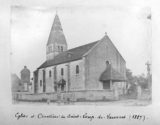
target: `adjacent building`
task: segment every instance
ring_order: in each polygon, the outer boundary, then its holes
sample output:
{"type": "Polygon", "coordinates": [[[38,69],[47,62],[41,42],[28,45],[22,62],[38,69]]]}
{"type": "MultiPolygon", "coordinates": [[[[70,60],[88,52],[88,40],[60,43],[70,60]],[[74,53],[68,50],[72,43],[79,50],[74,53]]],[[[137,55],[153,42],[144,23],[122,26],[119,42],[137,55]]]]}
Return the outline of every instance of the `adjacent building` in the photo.
{"type": "Polygon", "coordinates": [[[26,67],[28,66],[23,66],[25,67],[21,70],[20,75],[21,73],[21,82],[23,87],[23,91],[27,92],[28,90],[29,92],[29,87],[31,83],[30,82],[30,70],[26,67]]]}
{"type": "Polygon", "coordinates": [[[32,84],[30,80],[30,70],[26,67],[28,66],[23,66],[25,67],[21,70],[20,74],[20,78],[15,74],[11,74],[12,88],[12,92],[31,92],[32,87],[33,89],[32,84]]]}

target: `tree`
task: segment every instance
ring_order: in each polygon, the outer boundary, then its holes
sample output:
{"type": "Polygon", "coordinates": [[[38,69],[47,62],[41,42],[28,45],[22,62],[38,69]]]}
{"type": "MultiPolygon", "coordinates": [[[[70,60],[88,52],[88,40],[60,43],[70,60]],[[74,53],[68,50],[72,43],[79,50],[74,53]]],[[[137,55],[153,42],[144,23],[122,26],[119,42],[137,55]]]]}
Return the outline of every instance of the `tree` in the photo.
{"type": "Polygon", "coordinates": [[[130,69],[126,69],[126,71],[127,83],[132,84],[134,84],[135,80],[134,81],[134,77],[130,69]]]}
{"type": "Polygon", "coordinates": [[[140,86],[144,89],[146,89],[148,87],[147,80],[147,79],[144,74],[140,74],[142,75],[137,76],[137,81],[140,86]]]}
{"type": "Polygon", "coordinates": [[[127,85],[129,85],[128,88],[127,94],[128,93],[130,95],[136,96],[136,85],[134,84],[136,79],[135,80],[135,76],[133,76],[132,71],[130,69],[126,69],[127,85]]]}

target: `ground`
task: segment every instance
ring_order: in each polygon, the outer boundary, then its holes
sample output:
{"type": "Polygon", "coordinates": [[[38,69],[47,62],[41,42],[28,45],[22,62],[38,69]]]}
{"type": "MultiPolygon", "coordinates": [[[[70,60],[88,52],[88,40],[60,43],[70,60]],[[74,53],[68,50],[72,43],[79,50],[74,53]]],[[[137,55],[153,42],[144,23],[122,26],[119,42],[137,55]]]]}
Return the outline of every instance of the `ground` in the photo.
{"type": "Polygon", "coordinates": [[[54,102],[55,103],[51,102],[50,103],[44,102],[24,102],[20,101],[15,103],[18,104],[22,104],[23,106],[23,104],[38,105],[62,105],[60,106],[67,105],[104,105],[102,106],[106,105],[110,105],[113,106],[113,105],[117,106],[115,105],[120,106],[146,106],[151,104],[151,100],[142,100],[130,99],[128,100],[113,101],[101,102],[102,101],[96,102],[81,102],[67,103],[68,104],[64,103],[60,103],[54,102]]]}

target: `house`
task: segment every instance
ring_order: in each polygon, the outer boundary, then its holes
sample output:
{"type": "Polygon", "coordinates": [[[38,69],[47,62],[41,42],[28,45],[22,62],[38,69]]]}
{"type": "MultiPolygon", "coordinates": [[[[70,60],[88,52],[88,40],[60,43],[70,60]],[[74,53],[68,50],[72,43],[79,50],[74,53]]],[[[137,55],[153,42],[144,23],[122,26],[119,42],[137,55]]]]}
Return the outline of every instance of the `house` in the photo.
{"type": "Polygon", "coordinates": [[[21,70],[20,75],[21,73],[21,81],[23,88],[24,93],[25,92],[29,92],[30,89],[29,89],[31,85],[30,78],[30,70],[26,67],[28,66],[23,66],[25,67],[21,70]]]}
{"type": "Polygon", "coordinates": [[[20,78],[15,74],[11,74],[12,86],[12,92],[31,92],[31,85],[32,87],[30,80],[30,70],[26,67],[28,66],[23,66],[25,67],[21,70],[20,74],[20,78]]]}
{"type": "Polygon", "coordinates": [[[77,99],[83,98],[88,99],[96,100],[104,98],[114,98],[114,96],[118,94],[118,95],[123,94],[126,87],[126,82],[125,84],[126,76],[126,63],[124,59],[110,39],[106,33],[100,40],[92,42],[91,43],[74,48],[68,50],[66,39],[62,28],[60,20],[56,13],[54,20],[46,47],[46,61],[38,67],[34,74],[34,92],[38,94],[49,93],[55,93],[53,94],[61,93],[64,95],[68,94],[72,94],[77,99]]]}

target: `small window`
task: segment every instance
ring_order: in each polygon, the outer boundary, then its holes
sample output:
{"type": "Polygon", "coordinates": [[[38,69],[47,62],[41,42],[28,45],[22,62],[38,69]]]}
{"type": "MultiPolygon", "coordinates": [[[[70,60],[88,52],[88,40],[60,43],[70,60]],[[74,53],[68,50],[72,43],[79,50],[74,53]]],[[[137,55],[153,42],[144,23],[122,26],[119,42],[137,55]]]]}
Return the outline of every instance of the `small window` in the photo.
{"type": "Polygon", "coordinates": [[[60,46],[58,46],[58,51],[60,51],[60,46]]]}
{"type": "Polygon", "coordinates": [[[42,80],[40,80],[40,88],[42,85],[42,80]]]}
{"type": "Polygon", "coordinates": [[[107,65],[110,64],[108,60],[106,62],[107,65]]]}
{"type": "Polygon", "coordinates": [[[49,77],[53,76],[52,75],[51,69],[49,72],[49,77]]]}
{"type": "Polygon", "coordinates": [[[61,46],[61,50],[63,53],[63,46],[61,46]]]}
{"type": "Polygon", "coordinates": [[[62,77],[64,75],[64,71],[62,67],[61,69],[61,73],[62,77]]]}
{"type": "Polygon", "coordinates": [[[79,74],[79,67],[80,66],[76,65],[76,74],[79,74]]]}

